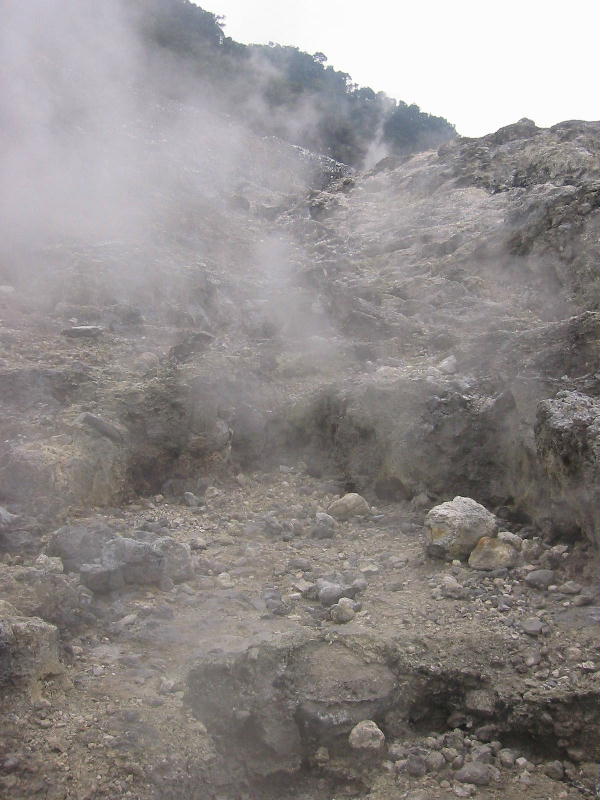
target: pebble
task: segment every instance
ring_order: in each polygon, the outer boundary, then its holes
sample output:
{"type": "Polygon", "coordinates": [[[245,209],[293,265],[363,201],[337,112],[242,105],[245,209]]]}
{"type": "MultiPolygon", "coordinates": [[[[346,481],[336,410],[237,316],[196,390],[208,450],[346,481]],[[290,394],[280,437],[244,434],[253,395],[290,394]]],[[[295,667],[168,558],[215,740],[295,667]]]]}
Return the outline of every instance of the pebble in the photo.
{"type": "Polygon", "coordinates": [[[217,583],[220,588],[233,588],[235,585],[235,583],[228,572],[222,572],[217,575],[216,580],[217,583]]]}

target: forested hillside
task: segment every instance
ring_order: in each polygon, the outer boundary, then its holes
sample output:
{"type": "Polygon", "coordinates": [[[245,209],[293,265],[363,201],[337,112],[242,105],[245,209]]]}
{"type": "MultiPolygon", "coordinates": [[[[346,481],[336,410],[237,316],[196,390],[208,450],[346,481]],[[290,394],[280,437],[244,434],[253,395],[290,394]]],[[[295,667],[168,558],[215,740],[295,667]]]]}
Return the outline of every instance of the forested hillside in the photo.
{"type": "Polygon", "coordinates": [[[226,36],[223,29],[223,19],[185,0],[134,0],[134,8],[139,15],[145,35],[163,56],[184,60],[190,78],[194,77],[230,112],[243,116],[257,132],[267,135],[277,135],[291,142],[328,155],[343,162],[358,166],[370,155],[407,154],[438,146],[456,135],[453,126],[444,119],[422,112],[419,107],[389,98],[383,93],[353,83],[351,76],[328,65],[324,53],[307,54],[295,47],[274,44],[245,46],[226,36]]]}

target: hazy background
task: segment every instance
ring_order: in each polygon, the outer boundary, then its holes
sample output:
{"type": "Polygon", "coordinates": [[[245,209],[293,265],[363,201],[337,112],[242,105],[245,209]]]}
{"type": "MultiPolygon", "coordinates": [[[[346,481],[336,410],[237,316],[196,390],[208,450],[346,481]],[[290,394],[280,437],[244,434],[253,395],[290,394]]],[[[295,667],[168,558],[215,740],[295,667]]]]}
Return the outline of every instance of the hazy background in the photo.
{"type": "Polygon", "coordinates": [[[225,34],[243,43],[276,43],[296,46],[308,52],[324,52],[334,68],[350,72],[354,81],[410,103],[417,103],[423,111],[442,116],[455,124],[460,135],[482,136],[527,115],[544,128],[566,119],[600,119],[600,2],[596,0],[576,0],[567,4],[553,0],[505,0],[500,4],[475,0],[412,2],[335,0],[214,0],[201,3],[202,7],[226,17],[225,34]]]}

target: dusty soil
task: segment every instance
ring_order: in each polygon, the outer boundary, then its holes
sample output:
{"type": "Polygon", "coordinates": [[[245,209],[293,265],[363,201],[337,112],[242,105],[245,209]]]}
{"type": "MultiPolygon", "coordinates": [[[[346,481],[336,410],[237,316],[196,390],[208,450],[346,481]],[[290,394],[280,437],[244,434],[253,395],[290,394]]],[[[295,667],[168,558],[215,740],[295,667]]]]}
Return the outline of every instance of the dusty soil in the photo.
{"type": "MultiPolygon", "coordinates": [[[[424,558],[421,512],[399,504],[374,507],[372,518],[339,523],[333,539],[317,540],[310,537],[311,520],[337,496],[334,485],[291,466],[290,471],[244,475],[209,491],[206,508],[198,511],[154,500],[95,516],[123,533],[156,521],[168,527],[174,537],[195,546],[195,578],[166,592],[142,587],[91,604],[97,623],[65,638],[66,674],[45,682],[36,702],[9,695],[3,701],[2,782],[8,796],[60,798],[284,796],[273,775],[274,787],[227,788],[227,765],[233,771],[237,756],[212,737],[209,724],[194,717],[186,692],[189,667],[208,654],[224,658],[292,638],[339,643],[352,652],[371,651],[375,661],[396,665],[396,674],[420,677],[402,720],[387,720],[393,733],[387,743],[413,745],[447,730],[451,713],[471,737],[478,726],[490,721],[497,726],[495,738],[537,764],[527,771],[502,768],[499,783],[476,790],[479,797],[577,797],[592,791],[588,762],[596,756],[596,743],[583,730],[579,753],[572,743],[570,757],[555,739],[556,710],[562,706],[567,714],[582,714],[581,703],[598,692],[597,634],[598,604],[578,607],[567,596],[528,588],[520,573],[497,577],[424,558]],[[367,587],[359,596],[362,609],[346,625],[335,625],[319,601],[300,595],[306,583],[342,572],[366,577],[367,587]],[[483,687],[497,694],[499,711],[490,714],[464,711],[464,694],[470,687],[483,687]],[[464,599],[435,598],[432,592],[446,574],[454,574],[467,591],[464,599]],[[298,533],[288,541],[263,531],[265,514],[284,523],[296,518],[298,533]],[[556,782],[542,774],[545,764],[557,758],[571,760],[566,781],[556,782]],[[538,639],[521,632],[520,622],[531,615],[543,620],[544,632],[538,639]],[[286,605],[273,614],[265,606],[265,589],[277,589],[286,605]],[[500,597],[509,597],[510,610],[497,610],[500,597]],[[537,664],[524,666],[532,653],[537,664]]],[[[285,779],[287,797],[359,796],[398,798],[417,788],[428,798],[454,797],[451,769],[418,778],[393,773],[392,759],[384,755],[360,767],[344,761],[307,766],[298,776],[285,779]]],[[[557,583],[581,572],[582,554],[577,546],[560,555],[557,583]]],[[[590,569],[584,590],[596,591],[590,569]]],[[[580,718],[591,723],[594,701],[580,718]]],[[[324,666],[336,675],[336,659],[324,666]]]]}

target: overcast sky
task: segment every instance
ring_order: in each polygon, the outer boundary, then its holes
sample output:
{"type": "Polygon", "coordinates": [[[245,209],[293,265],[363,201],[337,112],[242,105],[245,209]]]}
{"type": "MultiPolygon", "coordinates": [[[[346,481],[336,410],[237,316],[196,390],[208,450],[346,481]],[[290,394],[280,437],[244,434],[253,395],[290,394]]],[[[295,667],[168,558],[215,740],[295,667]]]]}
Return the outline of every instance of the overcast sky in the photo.
{"type": "Polygon", "coordinates": [[[225,33],[240,42],[291,44],[310,53],[322,51],[336,69],[349,73],[355,82],[418,106],[425,111],[448,118],[462,135],[479,136],[526,116],[545,127],[566,119],[600,119],[600,0],[450,0],[269,0],[197,0],[204,9],[226,16],[225,33]]]}

